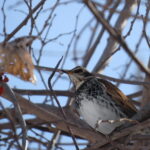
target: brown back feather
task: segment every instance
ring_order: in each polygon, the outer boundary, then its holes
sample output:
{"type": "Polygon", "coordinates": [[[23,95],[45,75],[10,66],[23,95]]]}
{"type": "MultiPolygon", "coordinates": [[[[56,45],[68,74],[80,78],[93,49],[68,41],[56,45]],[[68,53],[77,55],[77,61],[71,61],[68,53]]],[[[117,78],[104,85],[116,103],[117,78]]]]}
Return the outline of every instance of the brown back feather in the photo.
{"type": "Polygon", "coordinates": [[[102,79],[98,79],[99,81],[100,82],[106,87],[107,91],[107,92],[112,98],[116,103],[122,107],[123,107],[124,110],[129,117],[133,116],[137,111],[136,107],[134,106],[132,102],[128,99],[128,97],[123,94],[121,90],[120,90],[114,85],[112,83],[102,79]]]}

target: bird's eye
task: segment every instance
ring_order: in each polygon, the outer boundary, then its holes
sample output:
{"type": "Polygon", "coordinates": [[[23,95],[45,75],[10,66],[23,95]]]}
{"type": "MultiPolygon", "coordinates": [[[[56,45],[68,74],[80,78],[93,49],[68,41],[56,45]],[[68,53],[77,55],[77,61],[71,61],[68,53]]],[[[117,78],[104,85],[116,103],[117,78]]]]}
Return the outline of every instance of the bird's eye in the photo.
{"type": "Polygon", "coordinates": [[[73,73],[79,73],[83,72],[82,69],[78,69],[73,71],[75,72],[73,73]]]}

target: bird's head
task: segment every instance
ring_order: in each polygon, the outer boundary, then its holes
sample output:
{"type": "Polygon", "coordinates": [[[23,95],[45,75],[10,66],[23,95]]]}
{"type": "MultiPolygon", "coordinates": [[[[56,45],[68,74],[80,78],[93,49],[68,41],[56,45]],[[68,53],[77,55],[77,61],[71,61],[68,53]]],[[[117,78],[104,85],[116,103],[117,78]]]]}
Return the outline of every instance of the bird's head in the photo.
{"type": "Polygon", "coordinates": [[[78,66],[70,70],[62,70],[62,72],[67,74],[70,78],[74,84],[76,88],[76,89],[86,80],[93,76],[93,74],[89,72],[84,68],[80,66],[78,66]]]}
{"type": "Polygon", "coordinates": [[[36,36],[24,36],[17,38],[9,43],[13,44],[18,47],[21,48],[27,49],[30,45],[31,47],[32,42],[39,37],[36,36]]]}

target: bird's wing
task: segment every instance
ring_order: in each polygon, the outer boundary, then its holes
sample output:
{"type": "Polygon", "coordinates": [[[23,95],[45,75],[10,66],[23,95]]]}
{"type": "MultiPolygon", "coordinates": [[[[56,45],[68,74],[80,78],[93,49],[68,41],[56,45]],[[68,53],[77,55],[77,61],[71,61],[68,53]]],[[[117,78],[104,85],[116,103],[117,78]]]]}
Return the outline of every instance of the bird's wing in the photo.
{"type": "Polygon", "coordinates": [[[114,85],[112,83],[102,79],[98,79],[100,83],[101,83],[105,86],[107,90],[106,90],[107,92],[117,104],[123,107],[125,111],[129,116],[130,117],[137,112],[137,110],[135,106],[133,104],[128,98],[128,97],[123,94],[121,90],[120,90],[114,85]]]}

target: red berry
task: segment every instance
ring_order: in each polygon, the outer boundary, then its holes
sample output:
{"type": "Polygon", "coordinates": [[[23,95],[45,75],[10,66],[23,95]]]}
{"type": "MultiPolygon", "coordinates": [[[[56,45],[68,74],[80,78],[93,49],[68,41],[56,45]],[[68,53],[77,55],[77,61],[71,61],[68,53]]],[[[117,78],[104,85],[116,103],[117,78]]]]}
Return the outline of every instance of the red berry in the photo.
{"type": "Polygon", "coordinates": [[[3,87],[0,87],[0,94],[1,96],[4,90],[3,87]]]}

